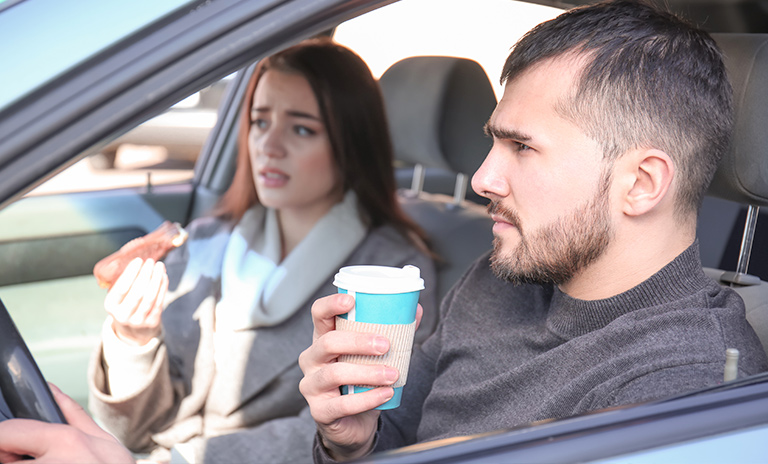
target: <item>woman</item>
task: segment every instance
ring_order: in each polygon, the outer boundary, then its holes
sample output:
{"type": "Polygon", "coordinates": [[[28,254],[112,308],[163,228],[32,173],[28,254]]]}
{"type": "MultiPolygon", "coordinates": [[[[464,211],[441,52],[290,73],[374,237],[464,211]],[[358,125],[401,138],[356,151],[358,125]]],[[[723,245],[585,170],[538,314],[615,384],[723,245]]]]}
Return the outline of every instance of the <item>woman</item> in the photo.
{"type": "Polygon", "coordinates": [[[302,376],[296,358],[312,342],[311,302],[336,290],[331,281],[340,267],[354,264],[417,265],[427,285],[420,300],[425,314],[417,339],[432,330],[435,321],[434,270],[421,232],[398,207],[392,168],[392,152],[380,90],[364,62],[351,51],[327,40],[311,40],[261,61],[250,80],[243,108],[238,163],[233,182],[212,216],[196,220],[188,228],[189,240],[160,263],[132,261],[109,292],[104,303],[109,315],[89,372],[92,413],[133,452],[151,452],[150,459],[235,462],[311,462],[311,443],[316,429],[297,386],[302,376]]]}

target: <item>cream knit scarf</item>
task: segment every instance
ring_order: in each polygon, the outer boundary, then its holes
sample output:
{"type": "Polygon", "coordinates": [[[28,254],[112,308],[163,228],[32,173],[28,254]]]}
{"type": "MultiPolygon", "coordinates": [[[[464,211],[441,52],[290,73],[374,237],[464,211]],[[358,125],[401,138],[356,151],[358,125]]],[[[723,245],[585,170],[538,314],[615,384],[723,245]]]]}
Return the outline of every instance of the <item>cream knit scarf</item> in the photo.
{"type": "Polygon", "coordinates": [[[330,279],[365,236],[366,230],[358,214],[356,195],[350,190],[341,202],[333,206],[326,215],[322,217],[294,250],[280,263],[281,241],[276,211],[258,206],[248,210],[232,232],[225,249],[221,273],[222,295],[216,309],[217,333],[222,329],[241,330],[277,325],[289,318],[324,283],[330,279]]]}

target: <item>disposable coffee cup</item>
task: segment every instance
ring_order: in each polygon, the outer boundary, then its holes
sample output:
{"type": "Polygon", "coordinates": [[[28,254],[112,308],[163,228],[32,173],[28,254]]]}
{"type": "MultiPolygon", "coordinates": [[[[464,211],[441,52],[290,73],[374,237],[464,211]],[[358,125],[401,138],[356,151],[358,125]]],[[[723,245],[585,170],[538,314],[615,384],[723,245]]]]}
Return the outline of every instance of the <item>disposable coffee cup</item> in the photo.
{"type": "MultiPolygon", "coordinates": [[[[400,375],[398,380],[394,385],[394,397],[375,409],[393,409],[400,405],[403,388],[406,382],[414,336],[417,307],[420,291],[424,289],[424,281],[420,277],[419,267],[408,265],[402,268],[383,266],[360,265],[344,267],[335,275],[334,284],[338,288],[338,292],[352,295],[355,299],[355,307],[348,313],[337,317],[336,330],[375,333],[389,338],[390,350],[383,356],[356,356],[344,355],[340,357],[339,361],[367,365],[382,364],[398,369],[400,375]]],[[[369,390],[377,386],[368,385],[348,385],[342,387],[342,394],[353,394],[369,390]]]]}

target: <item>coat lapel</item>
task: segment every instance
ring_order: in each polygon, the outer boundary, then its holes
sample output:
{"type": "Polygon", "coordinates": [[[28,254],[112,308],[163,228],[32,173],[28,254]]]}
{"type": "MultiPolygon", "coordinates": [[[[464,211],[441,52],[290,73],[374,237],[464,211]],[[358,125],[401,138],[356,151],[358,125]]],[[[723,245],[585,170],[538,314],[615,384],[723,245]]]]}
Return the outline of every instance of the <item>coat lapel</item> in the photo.
{"type": "Polygon", "coordinates": [[[311,344],[313,329],[310,308],[315,299],[336,291],[331,285],[326,285],[306,302],[303,307],[282,324],[264,329],[251,329],[232,332],[226,331],[225,339],[216,340],[217,352],[216,359],[217,369],[233,374],[227,378],[217,375],[209,397],[209,402],[214,401],[219,404],[209,404],[225,414],[231,414],[248,402],[287,370],[296,366],[299,354],[311,344]]]}

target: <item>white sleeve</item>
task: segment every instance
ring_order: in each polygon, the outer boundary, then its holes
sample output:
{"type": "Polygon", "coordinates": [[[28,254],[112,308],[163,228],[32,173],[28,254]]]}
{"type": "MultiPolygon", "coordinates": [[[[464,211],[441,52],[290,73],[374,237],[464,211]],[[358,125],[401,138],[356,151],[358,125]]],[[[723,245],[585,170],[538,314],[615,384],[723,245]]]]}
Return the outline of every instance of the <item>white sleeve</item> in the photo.
{"type": "Polygon", "coordinates": [[[114,397],[122,398],[131,396],[136,393],[147,384],[147,378],[161,342],[161,337],[154,337],[146,344],[142,346],[131,345],[118,338],[112,327],[113,317],[109,316],[103,325],[102,332],[103,357],[105,365],[106,376],[110,393],[114,397]]]}

